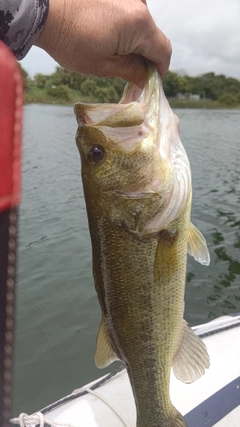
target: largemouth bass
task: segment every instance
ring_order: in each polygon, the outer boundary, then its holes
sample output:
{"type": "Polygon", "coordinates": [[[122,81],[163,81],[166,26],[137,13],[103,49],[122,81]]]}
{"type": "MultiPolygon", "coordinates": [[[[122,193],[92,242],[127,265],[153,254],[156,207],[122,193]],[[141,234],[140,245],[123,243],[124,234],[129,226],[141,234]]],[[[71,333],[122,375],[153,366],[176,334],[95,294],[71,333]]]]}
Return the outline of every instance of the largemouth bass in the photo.
{"type": "Polygon", "coordinates": [[[161,79],[155,67],[150,64],[148,79],[143,90],[129,83],[126,87],[120,104],[89,104],[77,103],[75,109],[78,125],[76,141],[81,155],[82,177],[92,244],[94,281],[102,312],[102,318],[98,334],[95,362],[102,369],[118,358],[125,363],[134,395],[137,412],[137,427],[186,427],[185,420],[172,404],[169,395],[169,387],[171,367],[179,380],[189,383],[201,376],[209,365],[209,358],[204,344],[187,325],[183,318],[187,252],[202,264],[209,264],[209,255],[205,240],[202,235],[190,221],[192,191],[190,165],[179,135],[179,121],[171,109],[164,94],[161,79]]]}

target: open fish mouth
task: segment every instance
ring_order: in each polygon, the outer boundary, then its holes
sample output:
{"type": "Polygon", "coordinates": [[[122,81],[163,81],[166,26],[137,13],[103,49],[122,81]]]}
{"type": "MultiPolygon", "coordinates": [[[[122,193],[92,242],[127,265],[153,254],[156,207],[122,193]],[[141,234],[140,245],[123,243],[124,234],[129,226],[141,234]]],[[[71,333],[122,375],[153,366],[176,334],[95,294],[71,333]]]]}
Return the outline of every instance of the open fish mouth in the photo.
{"type": "MultiPolygon", "coordinates": [[[[161,198],[164,199],[164,207],[148,224],[145,231],[150,233],[158,231],[176,218],[183,210],[191,198],[191,174],[189,162],[179,136],[179,119],[173,112],[164,94],[161,78],[153,64],[149,64],[149,75],[143,90],[131,83],[127,84],[119,104],[92,104],[76,103],[75,112],[79,126],[78,131],[96,135],[93,139],[103,141],[104,149],[107,154],[102,160],[108,162],[110,157],[110,150],[120,156],[125,156],[125,160],[121,162],[121,167],[125,167],[126,178],[123,184],[119,185],[117,179],[113,179],[116,172],[113,166],[105,168],[105,172],[101,174],[101,191],[114,191],[126,198],[133,198],[146,197],[150,194],[161,194],[161,198]],[[125,165],[132,154],[132,158],[128,165],[128,172],[125,165]]],[[[99,185],[100,165],[99,166],[99,173],[96,168],[97,181],[99,185]]],[[[78,149],[85,149],[85,158],[88,154],[88,149],[82,146],[78,149]]]]}
{"type": "Polygon", "coordinates": [[[128,151],[134,150],[137,144],[151,133],[157,127],[156,119],[158,115],[159,97],[158,88],[155,83],[158,78],[158,74],[153,65],[149,65],[149,76],[143,89],[140,88],[132,83],[127,83],[121,99],[118,104],[88,104],[77,102],[74,109],[79,127],[80,126],[104,128],[104,134],[111,139],[117,145],[128,151]],[[121,132],[119,136],[119,128],[121,128],[121,132]]]}

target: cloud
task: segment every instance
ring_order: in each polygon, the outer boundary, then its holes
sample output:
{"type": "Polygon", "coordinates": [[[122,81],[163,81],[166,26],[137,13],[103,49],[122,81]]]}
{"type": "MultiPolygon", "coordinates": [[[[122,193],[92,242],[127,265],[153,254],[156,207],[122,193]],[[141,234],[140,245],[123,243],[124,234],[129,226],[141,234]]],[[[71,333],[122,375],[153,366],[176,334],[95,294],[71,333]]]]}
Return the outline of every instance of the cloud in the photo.
{"type": "Polygon", "coordinates": [[[39,73],[48,75],[53,73],[58,65],[58,63],[53,60],[46,52],[41,49],[34,46],[33,46],[29,52],[23,60],[21,60],[21,64],[22,66],[28,73],[32,78],[37,74],[39,73]]]}
{"type": "MultiPolygon", "coordinates": [[[[184,70],[188,75],[196,75],[212,71],[218,74],[223,74],[240,79],[240,0],[148,0],[148,6],[157,24],[171,41],[173,48],[173,54],[170,69],[174,71],[184,70]]],[[[22,66],[28,71],[31,76],[37,73],[50,74],[55,70],[57,63],[50,58],[45,52],[40,49],[33,47],[22,62],[22,66]]]]}
{"type": "Polygon", "coordinates": [[[210,71],[240,78],[240,4],[239,0],[169,0],[166,2],[159,0],[149,0],[148,5],[157,25],[158,25],[171,41],[173,49],[171,68],[173,70],[185,69],[188,74],[195,75],[210,71]]]}

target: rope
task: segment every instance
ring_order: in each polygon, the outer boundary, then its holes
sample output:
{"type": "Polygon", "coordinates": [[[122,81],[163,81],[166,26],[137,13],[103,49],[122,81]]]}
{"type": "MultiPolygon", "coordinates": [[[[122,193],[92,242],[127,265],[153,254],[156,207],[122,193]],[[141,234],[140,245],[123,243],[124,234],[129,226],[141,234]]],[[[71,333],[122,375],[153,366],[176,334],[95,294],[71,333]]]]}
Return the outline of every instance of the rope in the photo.
{"type": "MultiPolygon", "coordinates": [[[[47,413],[53,409],[54,409],[63,404],[69,402],[78,398],[88,393],[86,389],[82,388],[80,389],[74,390],[71,394],[60,399],[56,402],[52,404],[51,404],[40,410],[43,414],[47,413]]],[[[94,390],[99,387],[117,374],[125,369],[126,369],[124,365],[122,365],[114,371],[108,374],[101,379],[96,381],[92,386],[91,389],[94,390]]]]}
{"type": "MultiPolygon", "coordinates": [[[[75,427],[68,423],[57,422],[46,419],[40,411],[29,416],[29,414],[21,413],[18,418],[11,419],[10,422],[21,427],[35,427],[38,425],[41,427],[48,425],[51,427],[75,427]]],[[[109,407],[121,421],[125,427],[130,427],[130,426],[119,411],[113,406],[111,402],[110,402],[101,395],[95,391],[89,388],[86,388],[85,391],[99,399],[109,407]]]]}
{"type": "Polygon", "coordinates": [[[88,393],[93,395],[94,396],[98,398],[108,406],[119,418],[125,427],[130,427],[130,426],[124,418],[116,408],[114,408],[114,407],[111,402],[110,402],[101,395],[95,391],[89,388],[85,388],[85,389],[88,393]]]}
{"type": "Polygon", "coordinates": [[[74,427],[72,424],[59,422],[48,420],[47,420],[41,412],[38,412],[31,415],[29,415],[25,413],[21,413],[18,418],[11,419],[10,422],[13,424],[18,425],[21,427],[33,427],[39,425],[39,427],[43,427],[47,424],[51,427],[74,427]]]}

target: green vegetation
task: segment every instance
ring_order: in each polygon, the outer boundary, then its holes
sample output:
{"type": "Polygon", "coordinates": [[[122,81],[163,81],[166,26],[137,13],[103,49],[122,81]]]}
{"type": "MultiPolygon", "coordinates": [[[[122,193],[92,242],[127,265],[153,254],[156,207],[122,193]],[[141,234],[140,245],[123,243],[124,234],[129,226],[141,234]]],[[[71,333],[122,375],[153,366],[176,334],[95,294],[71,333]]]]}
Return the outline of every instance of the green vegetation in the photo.
{"type": "Polygon", "coordinates": [[[169,72],[164,80],[164,88],[167,96],[172,107],[187,108],[240,108],[240,81],[234,78],[223,76],[225,75],[217,75],[212,72],[195,77],[187,76],[181,76],[173,72],[169,72]]]}
{"type": "MultiPolygon", "coordinates": [[[[45,103],[71,105],[78,101],[87,102],[100,102],[104,103],[109,102],[118,102],[121,97],[126,82],[119,78],[108,79],[75,73],[59,67],[57,67],[55,72],[51,75],[36,74],[32,81],[27,73],[19,64],[23,78],[25,97],[25,103],[45,103]]],[[[234,78],[218,75],[212,72],[195,77],[178,75],[177,73],[169,72],[163,82],[165,93],[169,100],[171,106],[175,108],[240,108],[240,81],[234,78]]]]}
{"type": "Polygon", "coordinates": [[[121,96],[126,83],[125,81],[119,78],[107,79],[70,72],[67,70],[60,67],[57,67],[55,72],[51,75],[36,74],[32,81],[26,72],[19,63],[24,83],[24,97],[26,103],[42,103],[55,104],[72,105],[76,102],[80,101],[85,102],[118,102],[121,96]]]}

